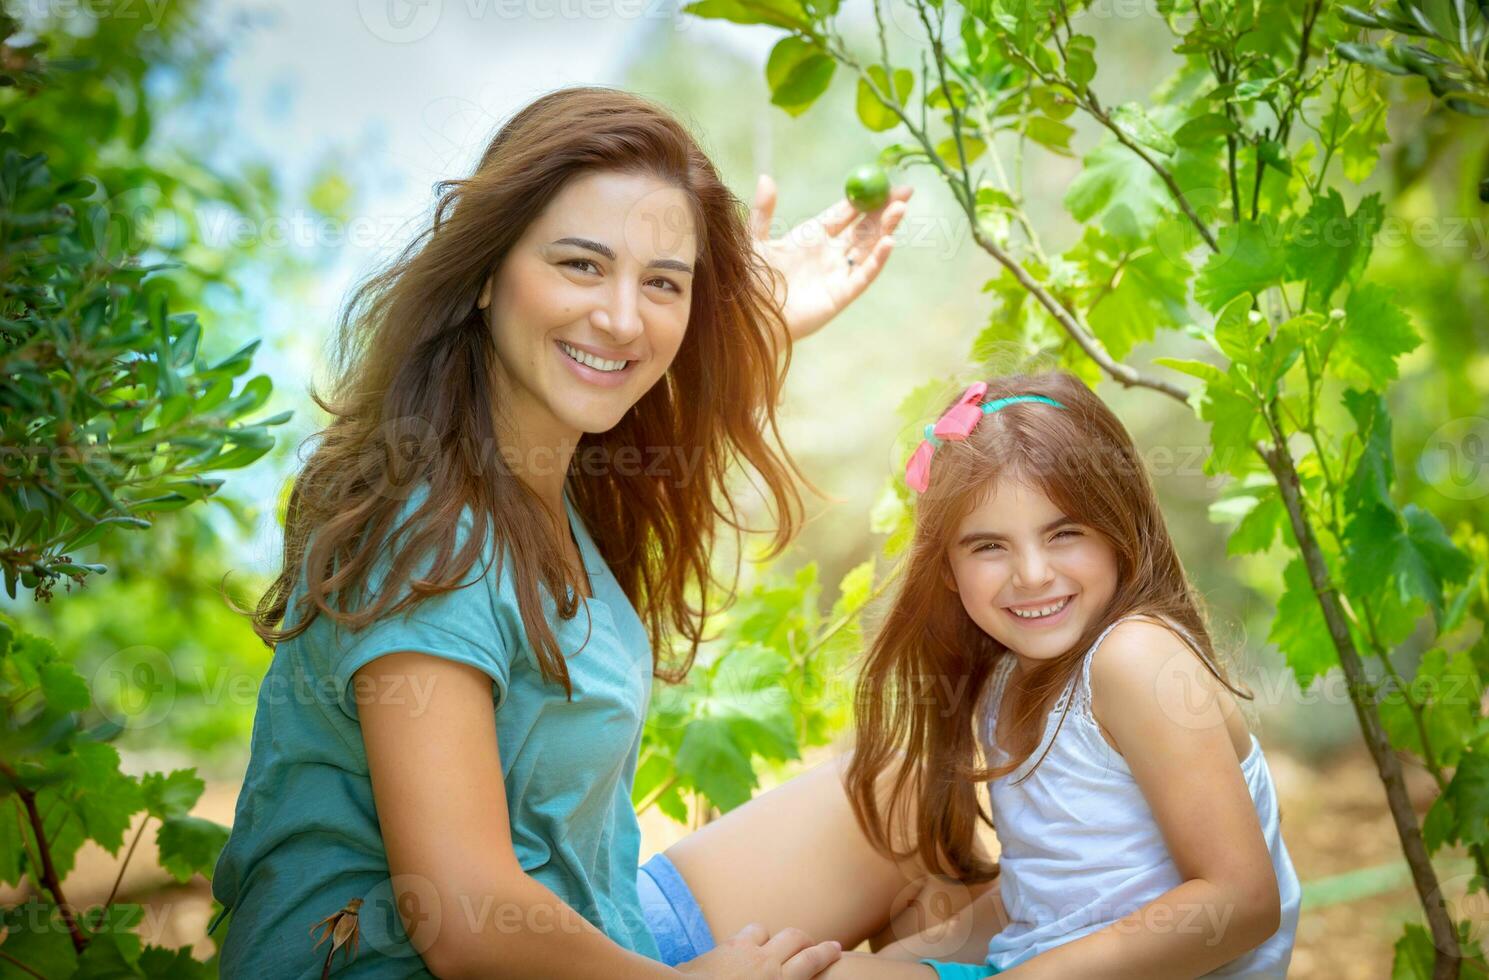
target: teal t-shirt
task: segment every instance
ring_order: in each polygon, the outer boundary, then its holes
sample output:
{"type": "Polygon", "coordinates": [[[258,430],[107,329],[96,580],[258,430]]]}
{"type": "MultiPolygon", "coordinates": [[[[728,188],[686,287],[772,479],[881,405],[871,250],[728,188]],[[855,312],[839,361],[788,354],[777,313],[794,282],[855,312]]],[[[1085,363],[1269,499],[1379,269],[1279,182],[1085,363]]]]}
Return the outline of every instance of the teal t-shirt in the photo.
{"type": "MultiPolygon", "coordinates": [[[[540,586],[542,601],[570,672],[574,700],[567,702],[562,685],[545,682],[523,629],[508,560],[497,574],[490,539],[459,587],[353,633],[322,615],[301,635],[278,645],[259,692],[248,765],[228,842],[215,868],[211,892],[226,908],[227,934],[218,933],[223,978],[319,978],[330,939],[315,948],[311,927],[360,897],[358,955],[348,964],[345,950],[337,954],[333,974],[346,977],[431,977],[409,940],[393,896],[351,684],[356,669],[384,654],[404,650],[422,651],[474,666],[490,676],[513,846],[521,867],[623,947],[657,959],[657,945],[642,916],[637,890],[640,831],[630,796],[653,678],[649,636],[565,492],[564,501],[594,594],[570,621],[557,617],[551,596],[540,586]]],[[[475,905],[469,909],[405,908],[410,915],[483,915],[475,905]]],[[[384,546],[368,583],[380,588],[392,553],[384,546]]],[[[421,484],[404,505],[399,523],[423,501],[428,487],[421,484]]],[[[472,527],[468,508],[461,516],[455,553],[472,527]]],[[[414,578],[433,567],[433,551],[414,564],[414,578]]],[[[296,622],[301,586],[291,598],[286,621],[296,622]]]]}

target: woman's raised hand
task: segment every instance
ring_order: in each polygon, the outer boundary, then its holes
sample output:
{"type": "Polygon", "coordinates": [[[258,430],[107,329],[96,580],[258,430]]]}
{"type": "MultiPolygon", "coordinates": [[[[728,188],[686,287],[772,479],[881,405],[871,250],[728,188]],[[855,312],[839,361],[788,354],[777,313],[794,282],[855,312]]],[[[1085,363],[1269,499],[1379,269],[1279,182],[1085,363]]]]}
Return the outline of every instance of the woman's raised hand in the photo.
{"type": "Polygon", "coordinates": [[[758,253],[785,279],[783,310],[786,325],[793,339],[799,340],[818,330],[859,296],[879,274],[893,247],[892,233],[903,218],[913,189],[907,185],[893,186],[885,206],[861,216],[846,197],[777,238],[770,238],[771,222],[776,203],[776,187],[769,175],[760,175],[750,219],[758,253]]]}
{"type": "Polygon", "coordinates": [[[838,961],[842,954],[841,945],[835,941],[815,943],[800,929],[784,928],[773,935],[761,924],[751,923],[704,955],[679,965],[676,969],[685,976],[707,978],[711,980],[808,980],[838,961]]]}

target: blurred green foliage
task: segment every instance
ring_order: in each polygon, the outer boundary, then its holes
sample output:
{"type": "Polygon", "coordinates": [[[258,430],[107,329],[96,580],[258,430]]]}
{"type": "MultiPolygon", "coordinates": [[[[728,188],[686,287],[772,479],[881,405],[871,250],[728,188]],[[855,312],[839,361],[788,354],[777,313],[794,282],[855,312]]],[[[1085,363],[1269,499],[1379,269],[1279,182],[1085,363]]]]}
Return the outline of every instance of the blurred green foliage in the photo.
{"type": "MultiPolygon", "coordinates": [[[[152,126],[145,81],[154,49],[161,35],[130,32],[136,21],[110,18],[91,36],[28,39],[11,16],[0,13],[0,106],[0,258],[7,269],[0,304],[0,446],[6,461],[0,492],[0,560],[9,599],[26,587],[32,613],[56,601],[92,611],[108,627],[58,646],[37,634],[47,632],[45,616],[0,619],[0,809],[0,885],[25,885],[29,899],[3,909],[0,976],[211,976],[217,971],[184,951],[144,947],[137,932],[144,908],[111,892],[101,904],[73,905],[61,887],[86,841],[120,858],[119,881],[145,830],[153,826],[160,867],[177,882],[212,872],[228,828],[190,815],[206,785],[192,767],[132,776],[114,742],[170,743],[192,714],[175,710],[183,663],[146,642],[158,634],[172,585],[191,594],[177,614],[203,604],[211,589],[196,577],[200,563],[222,548],[215,535],[198,554],[176,556],[175,575],[159,575],[172,551],[158,542],[118,541],[156,537],[156,521],[208,535],[212,525],[189,517],[222,486],[219,471],[242,468],[263,456],[275,443],[268,430],[291,414],[261,417],[273,387],[267,374],[236,381],[250,371],[257,339],[211,361],[204,354],[204,329],[195,313],[171,313],[172,305],[225,274],[190,268],[200,243],[189,236],[162,240],[140,234],[110,189],[167,191],[175,207],[223,193],[247,200],[255,190],[218,179],[199,162],[154,168],[140,153],[152,126]],[[120,633],[111,650],[96,642],[132,622],[116,613],[128,597],[109,590],[115,577],[145,600],[132,611],[151,625],[120,633]],[[60,599],[57,583],[90,587],[60,599]],[[120,50],[136,55],[102,66],[120,50]],[[123,837],[141,819],[125,853],[123,837]],[[188,269],[180,282],[161,273],[188,269]]],[[[204,622],[176,619],[176,636],[196,635],[204,622]]],[[[198,690],[181,703],[209,705],[198,690]]],[[[58,620],[83,626],[87,614],[58,620]]]]}

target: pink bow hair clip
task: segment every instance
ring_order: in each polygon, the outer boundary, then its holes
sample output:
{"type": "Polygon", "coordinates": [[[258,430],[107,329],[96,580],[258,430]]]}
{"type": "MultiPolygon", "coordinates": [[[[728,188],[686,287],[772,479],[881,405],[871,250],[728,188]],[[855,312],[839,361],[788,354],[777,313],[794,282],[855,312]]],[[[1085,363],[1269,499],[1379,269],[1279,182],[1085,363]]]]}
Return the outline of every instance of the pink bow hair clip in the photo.
{"type": "Polygon", "coordinates": [[[976,382],[969,386],[955,404],[944,413],[936,423],[926,425],[923,440],[912,454],[906,466],[905,478],[908,485],[917,492],[924,493],[928,487],[931,463],[935,448],[944,440],[961,441],[966,439],[983,416],[1012,403],[1029,401],[1040,402],[1063,408],[1062,403],[1043,395],[1023,394],[1008,396],[985,403],[980,402],[987,390],[986,382],[976,382]]]}

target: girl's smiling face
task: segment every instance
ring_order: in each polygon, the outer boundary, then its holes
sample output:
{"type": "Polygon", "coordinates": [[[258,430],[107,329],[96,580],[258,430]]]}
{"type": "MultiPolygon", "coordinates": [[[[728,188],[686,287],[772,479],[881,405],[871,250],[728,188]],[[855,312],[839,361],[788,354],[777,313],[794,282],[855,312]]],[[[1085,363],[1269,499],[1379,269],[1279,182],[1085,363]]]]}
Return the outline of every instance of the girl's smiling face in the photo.
{"type": "Polygon", "coordinates": [[[947,550],[955,588],[967,613],[981,629],[1018,655],[1020,669],[1065,653],[1074,645],[1091,621],[1103,612],[1116,591],[1118,568],[1116,552],[1104,534],[1070,519],[1040,490],[1012,477],[996,480],[990,493],[961,520],[947,550]]]}

